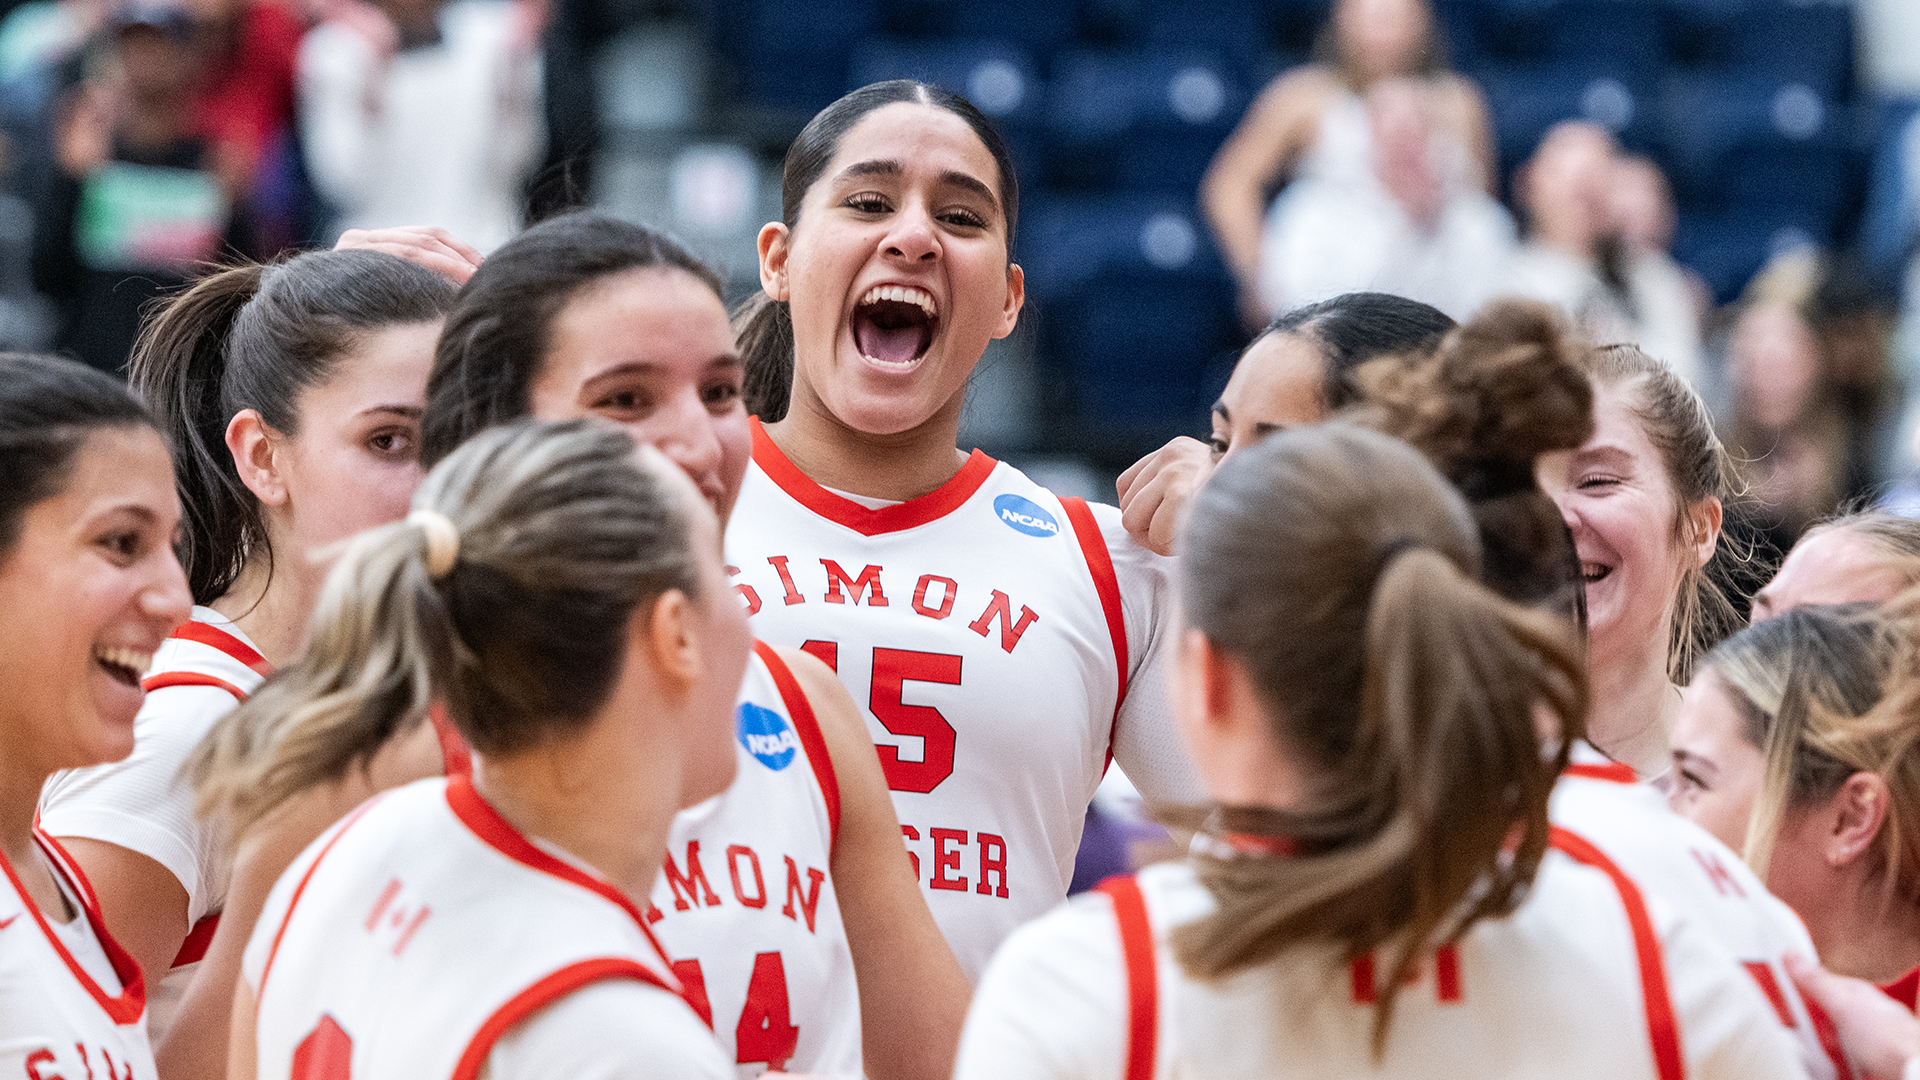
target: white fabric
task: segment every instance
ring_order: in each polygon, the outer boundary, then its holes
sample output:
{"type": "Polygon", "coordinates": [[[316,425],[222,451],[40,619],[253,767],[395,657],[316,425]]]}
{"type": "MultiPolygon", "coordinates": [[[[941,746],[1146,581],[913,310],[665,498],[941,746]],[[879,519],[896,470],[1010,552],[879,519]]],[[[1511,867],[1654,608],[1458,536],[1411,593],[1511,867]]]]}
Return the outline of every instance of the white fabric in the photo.
{"type": "Polygon", "coordinates": [[[723,1080],[731,1073],[717,1068],[712,1053],[700,1043],[713,1035],[672,995],[655,987],[633,982],[604,981],[574,992],[512,1029],[497,1042],[479,1076],[488,1080],[656,1080],[663,1077],[723,1080]],[[634,1023],[636,1017],[647,1017],[647,1023],[634,1023]]]}
{"type": "MultiPolygon", "coordinates": [[[[219,828],[195,814],[193,790],[181,775],[188,759],[215,722],[238,703],[232,695],[214,686],[176,686],[149,691],[135,720],[133,753],[120,761],[57,773],[47,781],[40,799],[40,825],[50,836],[83,838],[114,844],[152,859],[170,871],[188,895],[188,928],[223,908],[232,868],[232,855],[219,828]]],[[[200,642],[168,638],[154,656],[146,678],[174,671],[215,676],[250,694],[264,676],[220,650],[200,642]]],[[[164,1037],[196,965],[174,967],[149,994],[149,1026],[155,1041],[164,1037]]],[[[209,607],[195,606],[191,620],[223,630],[257,651],[257,647],[236,625],[209,607]]]]}
{"type": "MultiPolygon", "coordinates": [[[[361,1080],[449,1076],[465,1054],[499,1048],[484,1044],[484,1026],[510,1002],[572,965],[603,957],[638,965],[668,986],[678,985],[635,909],[609,897],[597,875],[569,881],[559,860],[538,866],[510,849],[538,850],[475,796],[464,779],[422,781],[378,797],[317,840],[278,881],[246,950],[242,972],[258,998],[258,1075],[265,1080],[289,1080],[297,1049],[330,1021],[351,1041],[351,1075],[361,1080]],[[454,810],[461,796],[482,808],[478,820],[454,810]]],[[[659,1074],[725,1078],[734,1075],[710,1033],[681,999],[664,992],[646,996],[646,1009],[626,1015],[624,1031],[575,1050],[605,1069],[623,1048],[644,1047],[659,1074]]],[[[558,1014],[562,1032],[578,1039],[573,1012],[553,1013],[556,996],[519,1023],[537,1049],[563,1039],[545,1032],[545,1016],[558,1014]]],[[[509,1058],[540,1076],[554,1075],[540,1059],[509,1049],[509,1058]]],[[[524,1075],[493,1059],[497,1078],[524,1075]]]]}
{"type": "MultiPolygon", "coordinates": [[[[1758,984],[1788,1010],[1802,1063],[1815,1080],[1828,1080],[1837,1075],[1836,1065],[1820,1042],[1813,1022],[1784,965],[1784,955],[1794,952],[1811,959],[1817,955],[1805,926],[1791,908],[1771,895],[1740,857],[1699,826],[1673,813],[1652,786],[1569,774],[1558,782],[1550,805],[1553,823],[1575,832],[1596,846],[1648,893],[1675,907],[1747,969],[1758,984]]],[[[1608,760],[1585,744],[1577,744],[1575,763],[1598,766],[1608,760]]]]}
{"type": "MultiPolygon", "coordinates": [[[[974,492],[944,515],[911,528],[867,535],[811,510],[779,487],[757,461],[749,471],[727,534],[729,561],[757,605],[752,620],[756,635],[774,644],[837,643],[838,672],[856,702],[866,705],[870,730],[884,755],[896,754],[907,774],[936,754],[921,731],[953,730],[951,772],[928,793],[894,786],[894,802],[929,905],[966,972],[977,977],[994,948],[1014,927],[1044,912],[1065,896],[1087,807],[1105,769],[1119,677],[1109,627],[1084,557],[1059,499],[1007,464],[996,462],[974,492]],[[830,603],[828,560],[855,579],[871,570],[887,603],[863,591],[830,603]],[[1002,498],[1042,512],[1034,524],[1010,524],[994,506],[1002,498]],[[900,682],[875,686],[876,656],[885,656],[900,682]],[[783,564],[797,591],[791,598],[775,566],[783,564]],[[1007,631],[1030,612],[1035,618],[1016,636],[1007,631]],[[989,614],[1002,603],[1009,618],[989,614]]],[[[1111,751],[1146,797],[1157,802],[1198,802],[1201,788],[1175,734],[1159,670],[1175,634],[1170,561],[1130,542],[1114,507],[1091,506],[1118,578],[1128,650],[1129,687],[1111,751]]],[[[965,469],[949,486],[924,498],[940,501],[962,491],[971,473],[965,469]]],[[[808,480],[809,500],[833,497],[808,480]]],[[[913,502],[880,513],[912,512],[913,502]]]]}
{"type": "MultiPolygon", "coordinates": [[[[1168,932],[1211,911],[1213,901],[1186,862],[1150,867],[1139,876],[1157,941],[1158,1018],[1155,1078],[1453,1077],[1636,1080],[1655,1076],[1634,942],[1618,894],[1605,875],[1551,852],[1527,900],[1512,918],[1478,923],[1458,946],[1460,1001],[1441,1002],[1431,967],[1398,993],[1383,1060],[1372,1058],[1374,1006],[1354,1003],[1350,969],[1329,946],[1300,946],[1250,971],[1214,983],[1187,979],[1171,954],[1168,932]]],[[[1110,1080],[1122,1076],[1128,1038],[1127,976],[1111,905],[1096,892],[1073,901],[1012,935],[978,986],[960,1046],[955,1080],[1062,1078],[1110,1080]]],[[[1758,1080],[1804,1076],[1789,1045],[1753,984],[1690,923],[1650,902],[1669,977],[1688,1078],[1695,1080],[1758,1080]]]]}
{"type": "Polygon", "coordinates": [[[1702,373],[1702,346],[1698,318],[1684,272],[1670,257],[1659,253],[1643,253],[1633,257],[1626,273],[1630,307],[1606,286],[1594,265],[1554,246],[1529,241],[1513,251],[1505,291],[1558,305],[1595,344],[1635,344],[1653,358],[1663,361],[1696,386],[1702,373]]]}
{"type": "Polygon", "coordinates": [[[737,778],[725,793],[678,814],[668,837],[667,868],[656,881],[647,916],[683,983],[699,982],[708,1000],[714,1034],[744,1080],[776,1067],[795,1073],[857,1077],[863,1073],[858,987],[831,875],[832,839],[825,800],[810,755],[764,662],[757,654],[751,659],[737,710],[737,778]],[[754,1028],[797,1027],[792,1040],[770,1036],[741,1054],[735,1036],[743,1018],[754,1028]],[[785,1015],[786,1026],[754,1021],[785,1015]]]}
{"type": "Polygon", "coordinates": [[[121,998],[122,988],[81,899],[88,892],[77,872],[50,855],[47,860],[62,888],[80,914],[64,928],[48,917],[48,932],[43,932],[22,890],[15,885],[12,866],[0,873],[0,1076],[55,1078],[110,1076],[117,1080],[152,1080],[157,1076],[142,1011],[137,1001],[129,1003],[125,1022],[116,1021],[86,984],[89,978],[106,998],[121,998]],[[55,939],[67,948],[80,968],[78,973],[55,949],[55,939]]]}
{"type": "Polygon", "coordinates": [[[1262,239],[1259,288],[1265,304],[1276,313],[1352,291],[1383,291],[1426,302],[1463,321],[1505,284],[1507,260],[1515,244],[1515,227],[1504,209],[1477,186],[1465,146],[1436,133],[1429,154],[1445,192],[1439,217],[1429,228],[1416,222],[1376,178],[1370,125],[1365,105],[1351,92],[1342,92],[1322,112],[1317,135],[1292,180],[1271,206],[1262,239]]]}
{"type": "Polygon", "coordinates": [[[440,11],[441,43],[400,52],[382,69],[366,37],[335,22],[316,27],[301,43],[298,66],[301,127],[308,165],[318,190],[338,207],[342,229],[434,224],[486,252],[506,241],[517,225],[521,190],[544,146],[541,70],[538,50],[517,55],[512,39],[518,12],[504,0],[457,0],[440,11]]]}

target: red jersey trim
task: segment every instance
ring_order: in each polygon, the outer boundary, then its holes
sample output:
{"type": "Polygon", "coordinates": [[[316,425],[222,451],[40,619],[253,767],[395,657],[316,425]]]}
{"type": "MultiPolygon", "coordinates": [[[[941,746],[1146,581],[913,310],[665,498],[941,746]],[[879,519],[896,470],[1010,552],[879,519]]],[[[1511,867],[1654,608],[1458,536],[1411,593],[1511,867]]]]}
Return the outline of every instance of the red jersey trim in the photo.
{"type": "Polygon", "coordinates": [[[1121,709],[1127,693],[1130,662],[1123,609],[1117,577],[1106,542],[1092,513],[1083,499],[1076,497],[1061,497],[1060,501],[1087,564],[1105,617],[1117,664],[1117,693],[1114,714],[1110,729],[1107,761],[1111,762],[1113,741],[1116,736],[1121,709]]]}
{"type": "Polygon", "coordinates": [[[381,794],[368,800],[342,820],[333,834],[320,849],[314,860],[302,875],[294,890],[280,924],[276,929],[261,973],[259,986],[255,989],[256,999],[264,996],[268,978],[274,965],[281,942],[302,897],[315,872],[334,846],[357,821],[381,799],[381,794]]]}
{"type": "Polygon", "coordinates": [[[471,751],[464,738],[446,715],[444,703],[435,699],[428,705],[428,718],[434,729],[443,758],[443,770],[446,776],[470,776],[472,772],[471,751]]]}
{"type": "Polygon", "coordinates": [[[143,975],[138,965],[108,932],[90,885],[83,872],[53,838],[43,833],[35,826],[33,836],[47,856],[54,872],[68,884],[81,901],[81,917],[87,920],[122,985],[122,992],[113,998],[82,968],[52,929],[4,854],[0,852],[0,868],[45,938],[73,976],[116,1025],[138,1024],[145,1012],[146,996],[143,975]]]}
{"type": "Polygon", "coordinates": [[[1855,1080],[1855,1075],[1840,1041],[1836,1027],[1831,1018],[1813,998],[1800,994],[1801,1000],[1806,1009],[1818,1042],[1835,1068],[1836,1080],[1855,1080]]]}
{"type": "Polygon", "coordinates": [[[220,919],[220,912],[213,912],[202,917],[191,929],[170,965],[171,969],[198,962],[203,959],[214,936],[220,919]]]}
{"type": "Polygon", "coordinates": [[[1623,763],[1613,762],[1605,764],[1574,763],[1567,766],[1561,775],[1624,784],[1634,784],[1639,782],[1638,774],[1629,766],[1623,763]]]}
{"type": "Polygon", "coordinates": [[[1121,876],[1107,879],[1095,888],[1110,898],[1119,934],[1127,980],[1129,1010],[1128,1044],[1124,1080],[1152,1080],[1157,1048],[1157,977],[1155,943],[1142,892],[1134,876],[1121,876]]]}
{"type": "Polygon", "coordinates": [[[248,694],[230,682],[208,674],[185,671],[168,671],[143,679],[141,684],[143,691],[149,693],[165,688],[183,686],[205,686],[217,688],[231,695],[238,701],[246,701],[248,694]]]}
{"type": "Polygon", "coordinates": [[[592,983],[612,979],[633,979],[679,995],[678,991],[644,966],[630,959],[610,957],[580,961],[562,968],[540,979],[513,997],[485,1021],[468,1044],[452,1074],[452,1080],[474,1080],[484,1066],[493,1046],[504,1032],[533,1013],[577,990],[592,983]]]}
{"type": "Polygon", "coordinates": [[[826,490],[795,466],[769,437],[758,419],[749,417],[753,448],[752,459],[783,492],[817,515],[866,536],[912,529],[933,522],[959,508],[976,493],[999,463],[976,448],[955,476],[931,493],[893,506],[871,509],[826,490]]]}
{"type": "Polygon", "coordinates": [[[789,713],[825,801],[829,824],[829,854],[836,848],[841,812],[840,794],[830,754],[809,699],[775,649],[763,641],[755,639],[752,647],[766,666],[789,713]]]}
{"type": "Polygon", "coordinates": [[[445,797],[455,816],[482,841],[517,862],[592,892],[615,904],[628,914],[661,961],[663,970],[670,970],[671,963],[645,921],[643,914],[630,898],[612,885],[541,850],[516,829],[481,796],[468,777],[453,777],[447,783],[445,797]]]}
{"type": "Polygon", "coordinates": [[[1620,897],[1632,932],[1641,976],[1644,1004],[1656,1073],[1660,1080],[1684,1080],[1685,1072],[1679,1029],[1671,1002],[1660,944],[1640,891],[1633,881],[1600,850],[1578,834],[1556,825],[1551,827],[1551,845],[1578,862],[1600,870],[1611,879],[1620,897]]]}
{"type": "Polygon", "coordinates": [[[207,623],[196,621],[190,621],[175,628],[170,637],[181,640],[192,641],[212,647],[263,676],[270,676],[273,672],[273,667],[261,654],[234,635],[207,623]]]}
{"type": "Polygon", "coordinates": [[[1917,967],[1894,981],[1877,988],[1910,1011],[1916,1011],[1916,1002],[1920,1000],[1920,967],[1917,967]]]}

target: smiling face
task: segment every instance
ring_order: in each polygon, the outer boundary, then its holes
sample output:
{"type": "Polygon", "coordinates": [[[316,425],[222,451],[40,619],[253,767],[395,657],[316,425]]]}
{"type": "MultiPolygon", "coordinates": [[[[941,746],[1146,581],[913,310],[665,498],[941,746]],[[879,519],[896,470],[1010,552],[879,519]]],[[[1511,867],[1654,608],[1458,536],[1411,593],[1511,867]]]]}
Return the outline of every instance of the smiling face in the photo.
{"type": "Polygon", "coordinates": [[[133,749],[133,722],[144,698],[139,681],[164,638],[190,614],[191,598],[171,545],[181,518],[168,453],[158,434],[144,426],[96,429],[76,452],[63,491],[26,509],[16,544],[0,558],[0,608],[10,615],[0,626],[0,739],[7,748],[4,767],[18,778],[42,778],[55,770],[122,759],[133,749]]]}
{"type": "Polygon", "coordinates": [[[1752,621],[1761,623],[1800,606],[1887,601],[1910,583],[1883,548],[1868,539],[1841,527],[1804,537],[1791,551],[1771,582],[1757,593],[1752,604],[1752,621]]]}
{"type": "Polygon", "coordinates": [[[794,227],[768,224],[760,237],[762,285],[772,298],[789,302],[795,338],[794,408],[813,408],[862,433],[885,435],[913,430],[942,414],[957,422],[967,380],[991,339],[1005,337],[1014,327],[1024,294],[1022,271],[1008,262],[1007,220],[999,195],[1001,176],[992,154],[963,119],[945,109],[903,101],[871,111],[841,137],[835,154],[804,199],[794,227]]]}
{"type": "Polygon", "coordinates": [[[1249,347],[1236,366],[1213,411],[1210,444],[1215,463],[1276,431],[1294,426],[1318,423],[1327,417],[1324,390],[1328,367],[1316,343],[1297,332],[1269,333],[1249,347]]]}
{"type": "Polygon", "coordinates": [[[547,353],[529,391],[533,416],[546,421],[591,417],[619,424],[639,443],[654,447],[685,472],[723,522],[738,496],[751,453],[750,435],[741,393],[744,371],[720,298],[695,276],[677,269],[643,268],[609,276],[576,293],[555,315],[549,327],[547,353]]]}
{"type": "Polygon", "coordinates": [[[1671,737],[1675,779],[1668,798],[1673,809],[1707,830],[1737,853],[1742,850],[1765,773],[1765,753],[1746,738],[1747,723],[1724,680],[1709,667],[1703,670],[1682,693],[1682,705],[1671,737]]]}
{"type": "Polygon", "coordinates": [[[1585,582],[1590,648],[1597,665],[1610,656],[1634,655],[1650,640],[1665,645],[1679,587],[1690,569],[1704,564],[1714,548],[1711,535],[1701,544],[1683,543],[1677,531],[1678,502],[1663,459],[1633,408],[1639,380],[1595,387],[1593,436],[1579,449],[1543,455],[1536,466],[1539,484],[1558,506],[1572,534],[1585,582]]]}

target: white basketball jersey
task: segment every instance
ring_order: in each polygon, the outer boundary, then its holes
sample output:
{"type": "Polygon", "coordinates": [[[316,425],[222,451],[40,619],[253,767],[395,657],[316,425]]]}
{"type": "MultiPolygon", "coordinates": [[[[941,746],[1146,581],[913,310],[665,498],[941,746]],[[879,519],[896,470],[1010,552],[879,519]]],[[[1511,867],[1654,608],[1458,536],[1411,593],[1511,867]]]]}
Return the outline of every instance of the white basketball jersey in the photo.
{"type": "Polygon", "coordinates": [[[1771,895],[1742,859],[1704,829],[1670,811],[1661,795],[1649,785],[1638,783],[1631,767],[1611,762],[1585,744],[1577,744],[1574,761],[1555,787],[1550,809],[1553,823],[1588,840],[1642,888],[1690,917],[1749,973],[1799,1047],[1803,1064],[1815,1080],[1851,1080],[1852,1073],[1827,1017],[1809,1009],[1787,974],[1782,957],[1792,951],[1811,959],[1817,955],[1803,923],[1789,907],[1771,895]]]}
{"type": "Polygon", "coordinates": [[[976,451],[947,485],[909,502],[872,509],[823,489],[787,460],[756,422],[753,459],[727,533],[729,570],[749,610],[756,637],[814,653],[836,670],[856,702],[864,706],[916,872],[936,920],[969,976],[976,977],[1006,934],[1057,904],[1066,894],[1087,806],[1103,774],[1128,673],[1127,633],[1112,561],[1093,513],[1083,501],[1058,498],[1013,468],[976,451]]]}
{"type": "MultiPolygon", "coordinates": [[[[473,1079],[486,1064],[494,1043],[516,1025],[575,991],[604,980],[625,979],[660,988],[659,1008],[681,1012],[689,1008],[638,907],[603,878],[523,836],[486,803],[465,777],[417,782],[372,799],[314,843],[277,883],[250,942],[245,972],[258,997],[257,1074],[264,1080],[353,1077],[357,1080],[473,1079]]],[[[719,1057],[704,1029],[689,1019],[707,1054],[719,1057]]]]}
{"type": "Polygon", "coordinates": [[[1012,937],[977,990],[956,1066],[956,1080],[1111,1077],[1115,1080],[1268,1080],[1329,1077],[1602,1080],[1754,1080],[1803,1076],[1789,1044],[1749,981],[1668,912],[1642,901],[1631,884],[1559,850],[1550,852],[1524,902],[1511,917],[1477,922],[1456,944],[1439,949],[1397,993],[1385,1045],[1377,1058],[1372,1039],[1386,971],[1371,955],[1345,961],[1334,945],[1300,945],[1272,961],[1215,981],[1187,976],[1171,948],[1170,931],[1212,912],[1214,899],[1186,862],[1150,866],[1135,878],[1118,878],[1012,937]]]}
{"type": "Polygon", "coordinates": [[[126,760],[61,772],[47,782],[40,801],[41,825],[50,835],[93,839],[118,845],[157,861],[177,878],[188,895],[188,935],[167,974],[150,993],[149,1029],[156,1042],[165,1036],[179,1002],[216,929],[231,874],[232,851],[214,824],[196,814],[192,789],[180,773],[194,749],[219,718],[245,698],[271,673],[271,666],[218,612],[195,606],[192,620],[177,627],[156,653],[142,684],[148,696],[135,722],[135,750],[126,760]]]}
{"type": "Polygon", "coordinates": [[[667,857],[646,914],[692,1004],[703,1015],[744,1079],[772,1070],[856,1078],[862,1075],[859,996],[829,867],[839,818],[839,795],[830,757],[805,694],[773,648],[757,641],[736,711],[738,755],[736,778],[727,791],[676,816],[669,838],[667,857]]]}
{"type": "Polygon", "coordinates": [[[0,1027],[0,1076],[45,1080],[153,1080],[157,1075],[145,1025],[145,992],[138,964],[108,935],[91,888],[80,871],[50,837],[36,830],[35,838],[69,896],[78,900],[80,932],[91,932],[120,984],[113,995],[89,974],[27,894],[14,867],[0,854],[0,1027]]]}

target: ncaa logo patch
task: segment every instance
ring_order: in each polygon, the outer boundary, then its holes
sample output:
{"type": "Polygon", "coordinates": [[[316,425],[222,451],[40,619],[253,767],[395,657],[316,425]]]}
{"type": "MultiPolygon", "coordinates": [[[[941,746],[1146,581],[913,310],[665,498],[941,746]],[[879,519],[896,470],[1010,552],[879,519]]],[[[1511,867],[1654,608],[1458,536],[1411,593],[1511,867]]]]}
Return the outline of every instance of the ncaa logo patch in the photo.
{"type": "Polygon", "coordinates": [[[784,717],[778,713],[755,704],[742,702],[738,705],[736,726],[738,740],[750,754],[771,770],[781,771],[791,764],[800,746],[797,736],[784,717]]]}
{"type": "Polygon", "coordinates": [[[1001,495],[994,500],[993,505],[997,518],[1014,530],[1030,536],[1047,537],[1058,536],[1060,529],[1057,521],[1051,513],[1029,500],[1016,494],[1009,493],[1001,495]]]}

